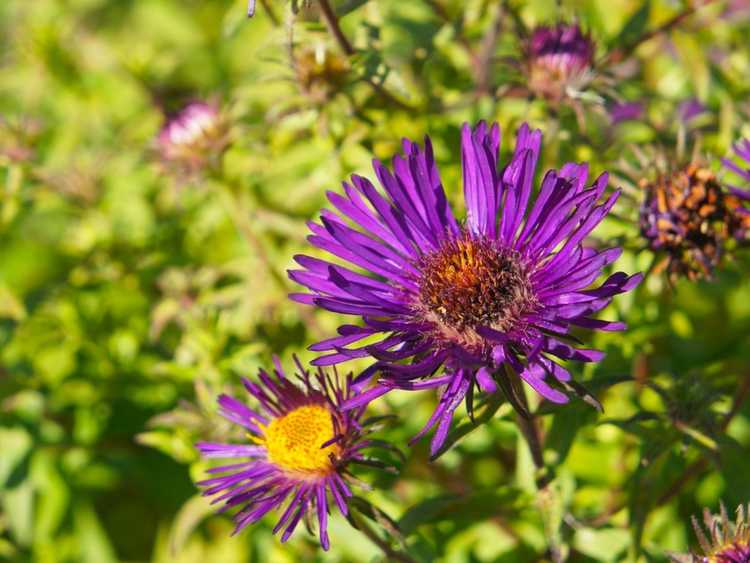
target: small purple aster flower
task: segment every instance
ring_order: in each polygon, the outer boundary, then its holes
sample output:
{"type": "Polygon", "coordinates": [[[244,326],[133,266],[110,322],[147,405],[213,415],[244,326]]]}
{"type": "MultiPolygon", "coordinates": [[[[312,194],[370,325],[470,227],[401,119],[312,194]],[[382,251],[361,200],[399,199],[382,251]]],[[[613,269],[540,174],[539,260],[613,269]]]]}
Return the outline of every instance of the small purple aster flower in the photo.
{"type": "Polygon", "coordinates": [[[205,102],[191,102],[176,115],[167,121],[159,133],[157,140],[158,149],[162,159],[166,164],[175,166],[185,172],[195,172],[219,157],[228,144],[229,140],[227,123],[216,106],[205,102]]]}
{"type": "Polygon", "coordinates": [[[351,375],[342,383],[338,376],[332,377],[320,370],[312,376],[295,357],[300,385],[288,379],[276,358],[274,376],[261,369],[259,375],[260,385],[243,378],[244,388],[261,406],[253,410],[243,402],[224,394],[219,396],[220,414],[231,422],[244,428],[252,444],[198,443],[197,447],[205,458],[234,458],[242,461],[208,470],[214,476],[198,483],[206,496],[214,496],[213,503],[224,502],[221,511],[239,508],[235,516],[235,533],[260,519],[271,510],[287,505],[272,532],[283,530],[282,543],[289,538],[303,517],[317,513],[320,542],[325,551],[329,548],[327,525],[331,500],[345,516],[348,512],[347,500],[353,494],[346,482],[351,478],[347,467],[354,463],[382,467],[386,466],[364,455],[363,450],[374,446],[376,442],[366,439],[371,421],[362,421],[364,407],[343,411],[340,406],[352,397],[351,375]]]}
{"type": "Polygon", "coordinates": [[[590,36],[583,33],[578,24],[565,24],[561,23],[554,26],[540,26],[533,30],[525,49],[526,70],[529,90],[552,100],[559,100],[565,97],[570,88],[581,89],[590,79],[590,71],[594,63],[595,46],[590,36]]]}
{"type": "MultiPolygon", "coordinates": [[[[708,509],[704,509],[703,518],[704,525],[709,534],[708,538],[696,518],[692,517],[692,524],[704,555],[690,554],[686,555],[670,554],[671,560],[677,563],[750,563],[750,522],[746,517],[746,510],[741,504],[738,508],[735,522],[730,522],[727,512],[723,504],[720,504],[720,515],[713,515],[708,509]]],[[[747,516],[750,517],[750,504],[747,508],[747,516]]]]}
{"type": "Polygon", "coordinates": [[[680,103],[677,111],[679,119],[683,122],[687,123],[691,121],[695,118],[707,112],[707,108],[700,101],[695,98],[690,98],[680,103]]]}
{"type": "Polygon", "coordinates": [[[644,104],[640,102],[624,102],[615,104],[609,109],[609,113],[612,124],[615,125],[625,121],[639,120],[644,115],[644,104]]]}
{"type": "Polygon", "coordinates": [[[610,211],[620,192],[613,193],[604,204],[596,205],[608,183],[604,173],[587,189],[588,165],[571,163],[546,173],[535,201],[532,197],[534,173],[540,152],[541,133],[523,125],[518,134],[515,154],[508,166],[499,164],[500,129],[481,122],[472,130],[466,123],[462,130],[463,185],[468,217],[463,224],[454,217],[444,192],[428,137],[423,148],[408,140],[403,141],[404,155],[393,158],[394,174],[376,160],[374,170],[387,195],[381,195],[370,181],[357,175],[343,185],[345,195],[329,192],[328,197],[340,214],[323,209],[320,224],[310,223],[312,244],[355,266],[359,271],[306,255],[294,257],[304,269],[289,271],[290,278],[312,290],[310,294],[292,294],[295,301],[362,318],[365,326],[342,325],[338,336],[315,344],[310,350],[328,353],[312,363],[319,365],[336,364],[353,358],[374,357],[379,361],[358,378],[358,384],[380,369],[383,376],[374,387],[347,402],[347,407],[360,406],[394,388],[412,390],[445,387],[437,409],[415,440],[438,424],[431,448],[434,455],[444,442],[455,410],[465,397],[470,412],[475,385],[491,393],[500,386],[511,402],[517,375],[548,400],[563,404],[569,398],[556,387],[582,391],[558,360],[597,361],[604,357],[600,351],[577,348],[569,332],[573,326],[609,331],[624,330],[625,324],[597,319],[595,314],[609,304],[613,296],[637,286],[642,275],[613,274],[600,285],[592,287],[604,267],[619,258],[621,248],[599,250],[583,246],[584,239],[610,211]],[[350,347],[365,338],[368,344],[350,347]]]}

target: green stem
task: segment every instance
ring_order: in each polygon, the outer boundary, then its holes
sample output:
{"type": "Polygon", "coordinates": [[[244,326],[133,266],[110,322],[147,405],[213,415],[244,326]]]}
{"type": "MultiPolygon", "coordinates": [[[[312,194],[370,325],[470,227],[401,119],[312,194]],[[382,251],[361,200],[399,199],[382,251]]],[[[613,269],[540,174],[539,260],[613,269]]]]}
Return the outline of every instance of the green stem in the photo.
{"type": "Polygon", "coordinates": [[[380,549],[386,557],[388,561],[398,561],[402,563],[417,563],[415,559],[405,553],[392,548],[389,542],[379,536],[365,520],[364,518],[360,518],[356,511],[351,511],[349,515],[356,528],[360,531],[380,549]]]}

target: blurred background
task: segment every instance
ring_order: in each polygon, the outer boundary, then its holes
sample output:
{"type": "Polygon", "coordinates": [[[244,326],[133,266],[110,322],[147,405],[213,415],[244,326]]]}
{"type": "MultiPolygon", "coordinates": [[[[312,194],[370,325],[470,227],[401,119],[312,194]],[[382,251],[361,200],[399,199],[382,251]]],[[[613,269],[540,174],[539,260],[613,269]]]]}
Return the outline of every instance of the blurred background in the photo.
{"type": "MultiPolygon", "coordinates": [[[[321,552],[314,538],[298,532],[285,546],[271,535],[272,517],[232,538],[230,518],[214,515],[193,484],[207,468],[192,445],[199,439],[222,439],[230,430],[216,414],[215,398],[279,354],[287,367],[294,353],[309,361],[308,344],[333,332],[340,319],[286,299],[295,288],[285,275],[295,253],[308,252],[305,223],[325,205],[325,194],[354,172],[371,177],[371,158],[389,160],[400,148],[400,138],[431,136],[449,197],[462,215],[459,128],[464,121],[497,120],[503,128],[503,161],[523,120],[544,131],[542,171],[569,161],[590,161],[593,175],[608,169],[630,191],[596,237],[626,246],[617,269],[649,271],[655,260],[639,237],[637,179],[648,172],[643,159],[684,141],[685,151],[696,149],[714,166],[741,134],[750,135],[750,12],[746,2],[631,1],[345,0],[333,2],[344,40],[331,35],[315,2],[260,0],[251,20],[241,0],[2,0],[0,9],[0,560],[18,562],[382,561],[388,558],[339,516],[333,517],[330,553],[321,552]],[[553,102],[528,91],[523,74],[523,38],[535,24],[577,20],[597,44],[593,81],[571,100],[553,102]],[[217,134],[186,161],[167,157],[158,132],[186,104],[203,100],[218,110],[217,134]],[[696,118],[680,119],[686,100],[700,105],[696,118]],[[628,119],[614,112],[628,101],[637,107],[628,119]]],[[[555,410],[542,405],[546,460],[556,471],[550,495],[536,495],[531,458],[519,438],[510,405],[501,404],[491,421],[470,432],[437,462],[429,463],[426,441],[408,450],[400,477],[364,474],[374,489],[365,495],[398,522],[410,555],[418,561],[546,561],[552,543],[571,561],[666,561],[665,550],[684,551],[695,544],[689,516],[724,502],[729,510],[750,499],[750,286],[748,253],[738,249],[711,281],[669,283],[658,271],[608,309],[607,318],[623,318],[631,328],[622,335],[585,335],[609,354],[603,363],[573,372],[603,401],[603,415],[579,401],[555,410]]],[[[375,413],[414,413],[385,430],[385,438],[404,445],[430,415],[436,398],[429,394],[395,393],[372,407],[375,413]]]]}

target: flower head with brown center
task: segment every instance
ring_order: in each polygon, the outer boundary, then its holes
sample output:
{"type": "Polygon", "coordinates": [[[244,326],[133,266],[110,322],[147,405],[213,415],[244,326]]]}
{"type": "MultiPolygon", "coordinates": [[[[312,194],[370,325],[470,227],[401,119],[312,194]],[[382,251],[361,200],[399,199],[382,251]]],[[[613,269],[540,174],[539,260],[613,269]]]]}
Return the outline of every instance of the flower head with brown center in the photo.
{"type": "Polygon", "coordinates": [[[291,278],[309,289],[310,293],[292,295],[295,300],[361,318],[364,325],[342,325],[338,335],[313,345],[311,350],[327,353],[313,362],[319,365],[335,364],[352,358],[373,357],[378,361],[361,375],[356,384],[363,384],[378,370],[383,375],[377,384],[348,401],[345,408],[357,408],[395,388],[410,390],[444,388],[437,408],[418,436],[437,426],[431,447],[434,455],[442,448],[455,411],[465,398],[470,413],[475,387],[491,392],[501,388],[511,402],[518,398],[508,391],[519,377],[547,399],[562,404],[569,399],[563,391],[583,392],[560,361],[598,361],[603,355],[600,351],[578,348],[568,334],[573,327],[621,331],[624,323],[604,321],[595,316],[616,295],[634,288],[641,276],[614,272],[599,285],[594,283],[621,252],[619,248],[589,248],[582,243],[609,211],[620,193],[615,192],[599,205],[608,181],[605,173],[587,187],[588,165],[570,163],[546,173],[536,197],[532,197],[535,168],[540,153],[541,133],[522,125],[511,162],[502,167],[499,161],[500,127],[480,123],[473,129],[466,124],[462,129],[461,148],[467,219],[461,224],[454,216],[442,186],[429,138],[423,147],[404,139],[404,154],[394,157],[393,173],[376,160],[373,168],[384,190],[381,194],[369,180],[355,175],[344,187],[345,194],[329,193],[330,201],[339,213],[324,209],[319,223],[311,223],[310,243],[350,264],[352,268],[310,256],[295,257],[302,269],[289,272],[291,278]]]}
{"type": "Polygon", "coordinates": [[[481,327],[487,327],[499,332],[518,332],[521,328],[524,315],[533,312],[537,305],[529,275],[529,267],[518,253],[501,245],[497,241],[463,232],[459,237],[445,241],[439,249],[423,256],[418,260],[419,274],[417,278],[419,287],[418,296],[414,304],[415,311],[434,327],[434,335],[437,340],[444,339],[448,345],[456,344],[472,350],[480,351],[487,341],[476,331],[481,327]]]}

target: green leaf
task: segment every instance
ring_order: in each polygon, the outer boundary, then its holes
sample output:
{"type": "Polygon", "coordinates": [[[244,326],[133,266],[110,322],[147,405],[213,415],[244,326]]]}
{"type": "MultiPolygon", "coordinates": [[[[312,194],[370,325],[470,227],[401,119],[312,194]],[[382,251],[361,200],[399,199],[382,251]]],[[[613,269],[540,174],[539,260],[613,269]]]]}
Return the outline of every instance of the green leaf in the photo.
{"type": "Polygon", "coordinates": [[[17,543],[23,546],[30,546],[33,538],[34,486],[30,479],[25,478],[20,484],[10,489],[4,490],[0,496],[0,500],[5,514],[8,521],[11,533],[17,543]]]}
{"type": "Polygon", "coordinates": [[[74,524],[78,541],[81,563],[117,563],[117,557],[104,529],[92,505],[85,501],[81,501],[74,510],[74,524]]]}
{"type": "Polygon", "coordinates": [[[339,4],[335,8],[336,15],[340,18],[354,11],[367,3],[370,0],[347,0],[339,4]]]}
{"type": "Polygon", "coordinates": [[[22,462],[26,461],[32,446],[32,439],[26,430],[18,427],[12,428],[4,428],[0,427],[0,444],[2,444],[2,455],[0,455],[0,489],[5,486],[13,486],[24,479],[18,477],[17,471],[19,471],[22,462]]]}
{"type": "Polygon", "coordinates": [[[651,10],[651,1],[647,0],[635,11],[623,26],[620,32],[616,38],[611,44],[613,48],[626,48],[637,41],[645,32],[649,22],[649,17],[651,10]]]}
{"type": "Polygon", "coordinates": [[[186,541],[198,525],[209,515],[213,512],[213,508],[207,498],[201,495],[195,495],[185,502],[178,512],[174,519],[170,533],[170,538],[169,542],[171,555],[175,557],[182,551],[186,541]]]}
{"type": "Polygon", "coordinates": [[[444,522],[452,522],[460,528],[464,528],[475,522],[501,514],[509,515],[516,514],[529,504],[529,498],[516,487],[505,486],[496,490],[484,491],[479,491],[466,495],[443,495],[427,499],[408,509],[400,519],[398,525],[403,534],[407,536],[415,531],[419,526],[444,522]]]}

